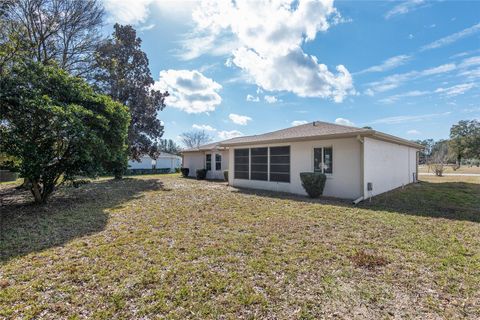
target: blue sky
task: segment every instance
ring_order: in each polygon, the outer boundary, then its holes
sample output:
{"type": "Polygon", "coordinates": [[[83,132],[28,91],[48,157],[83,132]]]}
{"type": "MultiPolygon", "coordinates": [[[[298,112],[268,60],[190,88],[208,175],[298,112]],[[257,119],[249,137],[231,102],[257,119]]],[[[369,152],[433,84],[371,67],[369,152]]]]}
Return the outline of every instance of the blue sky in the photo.
{"type": "Polygon", "coordinates": [[[409,139],[447,138],[451,125],[463,119],[480,119],[480,1],[307,1],[237,2],[219,1],[199,2],[148,0],[104,0],[109,22],[104,29],[110,34],[114,22],[134,25],[143,41],[143,48],[150,60],[150,68],[158,88],[172,93],[159,117],[165,124],[164,138],[176,139],[183,132],[202,127],[216,140],[242,135],[257,134],[316,120],[361,126],[371,126],[377,130],[409,139]]]}

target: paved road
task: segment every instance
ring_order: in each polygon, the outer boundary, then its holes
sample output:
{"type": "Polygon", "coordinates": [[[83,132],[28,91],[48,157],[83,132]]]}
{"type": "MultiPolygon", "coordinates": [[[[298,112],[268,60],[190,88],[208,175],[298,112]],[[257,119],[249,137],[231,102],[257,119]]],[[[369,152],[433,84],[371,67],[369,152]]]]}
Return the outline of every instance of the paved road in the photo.
{"type": "MultiPolygon", "coordinates": [[[[467,176],[476,177],[480,177],[480,174],[472,173],[444,173],[443,176],[467,176]]],[[[419,175],[425,175],[432,176],[435,174],[433,173],[419,173],[419,175]]]]}

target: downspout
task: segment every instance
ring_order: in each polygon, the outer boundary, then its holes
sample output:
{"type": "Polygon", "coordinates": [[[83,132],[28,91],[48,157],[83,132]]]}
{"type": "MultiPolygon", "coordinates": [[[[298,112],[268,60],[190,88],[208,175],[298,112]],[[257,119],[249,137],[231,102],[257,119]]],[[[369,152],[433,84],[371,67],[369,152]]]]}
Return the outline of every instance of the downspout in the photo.
{"type": "MultiPolygon", "coordinates": [[[[364,193],[364,138],[359,135],[357,135],[356,139],[360,142],[361,148],[361,169],[360,171],[361,175],[361,179],[360,177],[361,182],[362,194],[364,193]]],[[[360,202],[364,200],[364,196],[363,195],[353,201],[353,204],[356,205],[360,202]]]]}

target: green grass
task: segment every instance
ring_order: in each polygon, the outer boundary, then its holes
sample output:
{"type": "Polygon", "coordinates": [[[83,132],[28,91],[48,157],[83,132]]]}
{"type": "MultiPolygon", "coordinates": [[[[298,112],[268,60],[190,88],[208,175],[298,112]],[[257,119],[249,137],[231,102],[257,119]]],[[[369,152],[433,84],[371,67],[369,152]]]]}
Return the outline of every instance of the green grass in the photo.
{"type": "Polygon", "coordinates": [[[175,319],[224,318],[229,319],[246,318],[313,319],[329,317],[350,318],[480,318],[480,179],[469,178],[463,182],[450,178],[427,177],[428,181],[389,193],[356,207],[346,202],[330,200],[312,200],[288,195],[235,189],[223,183],[184,179],[172,174],[130,178],[120,181],[104,179],[77,188],[62,188],[45,207],[29,206],[29,194],[13,190],[13,185],[1,185],[0,290],[0,318],[89,318],[102,319],[163,318],[175,319]]]}

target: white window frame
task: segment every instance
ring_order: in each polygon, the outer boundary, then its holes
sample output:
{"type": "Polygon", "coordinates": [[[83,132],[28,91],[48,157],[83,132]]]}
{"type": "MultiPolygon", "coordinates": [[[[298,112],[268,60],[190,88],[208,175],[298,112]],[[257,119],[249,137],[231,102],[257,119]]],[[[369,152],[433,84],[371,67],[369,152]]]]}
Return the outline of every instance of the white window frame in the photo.
{"type": "Polygon", "coordinates": [[[212,153],[205,153],[205,169],[208,171],[213,171],[212,168],[212,153]],[[207,155],[210,155],[210,170],[207,169],[207,155]]]}
{"type": "Polygon", "coordinates": [[[222,169],[222,154],[220,153],[215,153],[215,171],[221,171],[222,169]],[[219,160],[220,165],[220,169],[217,169],[217,155],[220,156],[220,162],[219,160]]]}
{"type": "Polygon", "coordinates": [[[332,150],[332,167],[333,165],[333,159],[334,149],[333,145],[329,145],[325,146],[314,146],[312,150],[312,154],[311,158],[312,160],[312,164],[313,172],[317,172],[319,171],[315,171],[315,149],[321,149],[321,173],[325,174],[327,177],[331,177],[334,175],[334,171],[332,169],[332,173],[325,173],[324,156],[324,149],[327,148],[331,148],[332,150]]]}

